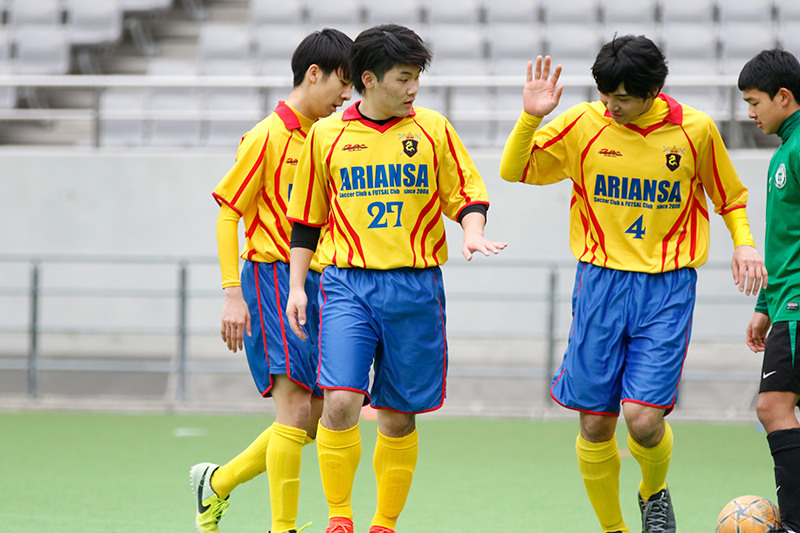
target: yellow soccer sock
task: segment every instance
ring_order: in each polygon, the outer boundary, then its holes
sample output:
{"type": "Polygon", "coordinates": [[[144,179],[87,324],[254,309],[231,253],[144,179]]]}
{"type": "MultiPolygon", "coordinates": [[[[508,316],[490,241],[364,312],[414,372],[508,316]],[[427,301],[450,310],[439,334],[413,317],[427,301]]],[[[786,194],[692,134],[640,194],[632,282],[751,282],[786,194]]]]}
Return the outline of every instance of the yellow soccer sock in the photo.
{"type": "Polygon", "coordinates": [[[272,425],[273,431],[266,453],[266,461],[270,491],[270,500],[272,519],[271,531],[278,533],[298,528],[296,524],[299,503],[300,473],[302,450],[307,435],[305,430],[283,425],[276,422],[272,425]]]}
{"type": "Polygon", "coordinates": [[[223,499],[227,498],[236,486],[252,479],[266,470],[266,452],[272,431],[272,426],[263,432],[242,452],[226,464],[221,466],[214,472],[210,481],[211,487],[218,496],[223,499]]]}
{"type": "Polygon", "coordinates": [[[650,448],[643,447],[628,435],[628,447],[631,454],[637,461],[641,467],[642,475],[639,492],[645,502],[653,495],[666,488],[666,478],[670,462],[673,444],[673,433],[669,424],[665,422],[665,432],[661,442],[654,447],[650,448]]]}
{"type": "Polygon", "coordinates": [[[577,439],[576,446],[579,467],[586,489],[587,493],[596,515],[602,527],[604,532],[618,531],[630,533],[623,520],[619,500],[619,478],[621,463],[616,438],[600,443],[593,443],[586,440],[579,435],[577,439]]]}
{"type": "Polygon", "coordinates": [[[418,434],[416,428],[411,434],[397,438],[386,437],[379,430],[373,458],[373,462],[377,483],[377,509],[372,521],[371,525],[395,529],[397,520],[405,504],[411,485],[418,454],[418,434]]]}
{"type": "Polygon", "coordinates": [[[341,431],[335,431],[324,428],[320,422],[317,433],[317,449],[322,486],[329,506],[329,517],[340,517],[352,519],[351,495],[354,478],[361,456],[361,438],[358,424],[351,428],[341,431]]]}

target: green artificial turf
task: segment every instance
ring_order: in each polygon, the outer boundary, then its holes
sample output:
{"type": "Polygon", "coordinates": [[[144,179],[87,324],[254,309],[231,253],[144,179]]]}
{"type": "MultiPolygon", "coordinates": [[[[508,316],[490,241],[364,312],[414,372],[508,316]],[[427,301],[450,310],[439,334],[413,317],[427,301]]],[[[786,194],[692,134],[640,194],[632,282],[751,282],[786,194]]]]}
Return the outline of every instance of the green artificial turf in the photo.
{"type": "MultiPolygon", "coordinates": [[[[194,504],[187,477],[190,466],[201,461],[223,463],[235,455],[273,421],[265,416],[134,415],[32,412],[0,414],[0,532],[194,532],[194,504]]],[[[420,453],[412,490],[398,525],[398,533],[464,533],[492,531],[591,532],[600,531],[579,477],[574,448],[578,421],[542,421],[433,418],[423,416],[419,418],[420,453]]],[[[669,482],[680,530],[689,533],[712,531],[719,511],[730,499],[745,494],[759,494],[775,501],[772,464],[765,438],[755,422],[748,424],[709,424],[673,422],[675,444],[669,482]]],[[[235,489],[228,512],[221,524],[222,533],[269,531],[268,481],[262,476],[235,489]]],[[[375,421],[362,420],[363,454],[353,493],[356,533],[366,533],[375,505],[375,485],[371,462],[376,429],[375,421]]],[[[321,490],[314,446],[304,449],[300,508],[298,526],[312,520],[311,533],[324,532],[328,510],[321,490]]],[[[640,476],[637,463],[622,451],[621,492],[624,518],[633,532],[640,529],[636,493],[640,476]]],[[[621,448],[627,448],[623,427],[617,436],[621,448]]]]}

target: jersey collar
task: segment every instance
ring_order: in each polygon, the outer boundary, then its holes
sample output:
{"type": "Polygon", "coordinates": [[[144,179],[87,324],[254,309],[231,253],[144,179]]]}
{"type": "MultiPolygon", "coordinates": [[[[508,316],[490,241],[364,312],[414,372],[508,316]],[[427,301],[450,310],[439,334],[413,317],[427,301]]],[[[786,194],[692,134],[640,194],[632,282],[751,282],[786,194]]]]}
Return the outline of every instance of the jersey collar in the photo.
{"type": "MultiPolygon", "coordinates": [[[[342,114],[342,121],[349,121],[358,120],[364,125],[382,133],[386,131],[396,124],[403,120],[405,117],[397,117],[384,124],[380,125],[372,122],[364,118],[358,110],[358,104],[362,101],[358,101],[349,106],[342,114]]],[[[415,116],[415,111],[413,107],[407,117],[411,117],[415,116]]]]}
{"type": "Polygon", "coordinates": [[[295,110],[284,101],[279,101],[274,111],[284,123],[285,127],[289,130],[299,129],[304,132],[308,131],[308,130],[314,121],[304,116],[295,110]]]}
{"type": "MultiPolygon", "coordinates": [[[[683,108],[677,101],[665,94],[659,93],[655,99],[649,110],[639,117],[633,122],[623,126],[645,136],[661,127],[667,123],[671,123],[681,125],[683,121],[683,108]]],[[[607,109],[604,115],[610,118],[610,114],[607,109]]]]}

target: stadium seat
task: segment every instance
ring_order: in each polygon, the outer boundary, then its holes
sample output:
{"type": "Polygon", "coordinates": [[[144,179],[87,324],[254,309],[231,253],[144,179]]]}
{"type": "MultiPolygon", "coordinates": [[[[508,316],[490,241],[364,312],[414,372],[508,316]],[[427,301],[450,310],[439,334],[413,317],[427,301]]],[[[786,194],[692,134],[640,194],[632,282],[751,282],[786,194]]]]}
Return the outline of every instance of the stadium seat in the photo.
{"type": "Polygon", "coordinates": [[[47,25],[21,25],[16,27],[13,35],[16,51],[16,55],[14,59],[14,71],[18,74],[67,74],[70,69],[70,48],[67,31],[62,27],[58,27],[47,25]]]}
{"type": "Polygon", "coordinates": [[[8,25],[15,27],[21,25],[46,25],[57,26],[62,24],[62,8],[60,0],[15,0],[7,6],[8,25]]]}
{"type": "Polygon", "coordinates": [[[497,75],[518,75],[523,81],[527,62],[535,60],[536,56],[544,53],[544,44],[539,29],[535,26],[528,24],[497,23],[489,25],[487,32],[487,40],[489,48],[490,73],[497,75]]]}
{"type": "Polygon", "coordinates": [[[257,91],[244,89],[214,89],[208,91],[204,103],[204,107],[212,116],[207,122],[207,130],[203,139],[203,144],[210,146],[228,146],[235,149],[243,134],[250,130],[253,126],[267,114],[264,108],[264,97],[257,91]],[[220,114],[227,115],[223,117],[213,117],[214,114],[220,114]]]}
{"type": "Polygon", "coordinates": [[[628,35],[632,35],[636,36],[643,35],[653,41],[657,44],[661,44],[661,31],[657,24],[652,22],[648,23],[621,23],[603,24],[602,41],[607,42],[613,39],[615,35],[618,37],[628,35]]]}
{"type": "Polygon", "coordinates": [[[485,0],[483,8],[485,14],[486,24],[491,25],[510,23],[518,24],[539,25],[541,7],[537,0],[515,0],[495,1],[485,0]]]}
{"type": "Polygon", "coordinates": [[[208,74],[225,70],[229,64],[234,71],[238,70],[240,65],[251,64],[254,54],[251,36],[248,26],[238,24],[209,24],[202,25],[199,35],[197,57],[201,74],[208,74]]]}
{"type": "Polygon", "coordinates": [[[636,23],[634,24],[654,24],[657,19],[657,4],[656,0],[636,0],[638,1],[622,4],[618,1],[610,0],[600,0],[601,20],[607,25],[636,23]]]}
{"type": "Polygon", "coordinates": [[[120,0],[121,9],[126,12],[140,12],[163,11],[170,9],[173,3],[173,0],[120,0]]]}
{"type": "Polygon", "coordinates": [[[116,146],[143,146],[146,138],[144,115],[145,103],[145,93],[141,91],[116,91],[106,90],[101,94],[99,106],[100,112],[100,145],[109,147],[116,146]]]}
{"type": "Polygon", "coordinates": [[[308,33],[304,28],[295,25],[278,24],[274,25],[263,25],[256,28],[255,40],[256,56],[256,70],[258,74],[265,76],[292,76],[290,61],[294,50],[308,33]]]}
{"type": "Polygon", "coordinates": [[[12,41],[11,32],[0,26],[0,65],[7,67],[6,71],[11,67],[12,51],[12,41]]]}
{"type": "Polygon", "coordinates": [[[731,23],[759,23],[768,28],[772,26],[774,22],[774,13],[775,7],[774,0],[749,0],[745,1],[723,1],[717,2],[718,18],[720,24],[723,25],[731,23]]]}
{"type": "MultiPolygon", "coordinates": [[[[146,102],[148,111],[157,114],[170,114],[184,115],[179,117],[161,119],[155,116],[150,123],[150,134],[147,140],[149,145],[160,146],[195,146],[200,143],[202,122],[199,116],[201,108],[201,92],[196,88],[170,87],[153,87],[148,90],[146,102]]],[[[163,59],[151,60],[148,66],[148,76],[192,76],[197,74],[196,63],[187,61],[163,59]]]]}
{"type": "Polygon", "coordinates": [[[428,44],[433,54],[433,59],[430,72],[440,75],[458,75],[462,76],[477,75],[487,75],[489,70],[486,58],[486,41],[481,26],[473,24],[438,24],[427,27],[430,37],[428,44]]]}
{"type": "Polygon", "coordinates": [[[796,22],[800,22],[800,3],[795,0],[775,0],[775,11],[776,19],[779,24],[796,22]]]}
{"type": "MultiPolygon", "coordinates": [[[[422,74],[419,91],[414,102],[414,106],[432,109],[446,115],[447,107],[447,100],[444,88],[427,85],[425,79],[426,74],[422,74]]],[[[355,93],[354,100],[357,100],[355,93]]]]}
{"type": "Polygon", "coordinates": [[[718,42],[714,32],[708,32],[708,26],[703,23],[673,23],[662,27],[662,47],[668,61],[669,70],[671,75],[700,75],[709,76],[719,73],[718,56],[718,42]]]}
{"type": "Polygon", "coordinates": [[[392,23],[404,25],[416,30],[421,21],[421,10],[418,0],[408,0],[401,2],[387,2],[383,1],[377,2],[373,0],[362,0],[362,6],[364,11],[365,23],[371,26],[382,24],[392,23]]]}
{"type": "Polygon", "coordinates": [[[691,23],[705,26],[707,32],[710,25],[714,23],[716,18],[714,0],[670,0],[660,2],[660,16],[662,25],[666,26],[678,23],[691,23]]]}
{"type": "Polygon", "coordinates": [[[320,30],[324,27],[333,27],[337,28],[341,24],[346,24],[350,25],[359,24],[363,21],[363,9],[360,0],[337,0],[334,2],[311,2],[307,4],[307,13],[308,17],[307,22],[313,27],[320,30]]]}
{"type": "Polygon", "coordinates": [[[302,5],[299,0],[250,0],[249,15],[249,24],[257,28],[263,25],[292,24],[299,24],[305,21],[305,12],[302,5]]]}
{"type": "Polygon", "coordinates": [[[482,22],[482,13],[481,6],[477,0],[423,0],[422,5],[425,16],[425,21],[431,25],[451,24],[476,25],[482,22]]]}
{"type": "Polygon", "coordinates": [[[573,0],[569,2],[549,2],[542,4],[543,10],[543,17],[545,24],[549,25],[554,24],[562,25],[566,24],[573,25],[596,25],[600,21],[599,16],[599,6],[597,0],[573,0]]]}
{"type": "Polygon", "coordinates": [[[118,42],[122,38],[123,28],[123,13],[118,0],[105,0],[101,3],[94,0],[69,0],[67,7],[67,22],[70,34],[70,42],[74,45],[104,45],[118,42]]]}
{"type": "Polygon", "coordinates": [[[737,75],[745,63],[762,50],[774,48],[777,43],[777,35],[770,26],[762,22],[728,22],[720,26],[720,46],[721,56],[720,60],[721,74],[728,75],[737,75]]]}
{"type": "MultiPolygon", "coordinates": [[[[17,88],[12,86],[0,86],[0,109],[11,109],[16,107],[17,99],[17,88]]],[[[0,57],[0,75],[5,76],[13,74],[12,66],[8,57],[0,57]]],[[[0,32],[0,54],[5,53],[2,49],[3,47],[8,48],[8,37],[6,36],[6,32],[0,32]]]]}
{"type": "Polygon", "coordinates": [[[451,92],[449,114],[459,136],[468,147],[484,147],[493,143],[495,125],[493,119],[493,110],[495,109],[496,89],[492,87],[452,87],[451,92]]]}
{"type": "Polygon", "coordinates": [[[785,49],[800,57],[800,19],[793,21],[782,21],[779,30],[778,37],[780,45],[785,49]]]}
{"type": "Polygon", "coordinates": [[[555,63],[562,65],[562,74],[566,76],[591,76],[590,70],[599,49],[601,43],[597,25],[571,24],[555,24],[551,23],[547,25],[546,40],[546,53],[550,55],[555,63]]]}

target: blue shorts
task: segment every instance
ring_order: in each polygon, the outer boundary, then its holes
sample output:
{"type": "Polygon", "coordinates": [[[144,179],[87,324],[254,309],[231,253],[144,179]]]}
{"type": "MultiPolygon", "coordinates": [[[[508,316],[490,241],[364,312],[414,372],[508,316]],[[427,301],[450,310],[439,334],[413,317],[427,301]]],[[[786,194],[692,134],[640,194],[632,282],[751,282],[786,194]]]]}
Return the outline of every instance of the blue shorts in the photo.
{"type": "Polygon", "coordinates": [[[308,300],[306,329],[308,333],[307,340],[303,341],[292,332],[287,322],[285,312],[289,290],[289,265],[283,262],[267,263],[245,261],[241,277],[243,295],[249,309],[251,320],[252,336],[244,335],[244,344],[250,369],[256,385],[262,396],[270,396],[273,375],[285,374],[290,380],[311,392],[313,396],[321,397],[322,393],[316,382],[319,356],[317,347],[319,316],[318,298],[320,274],[310,271],[305,284],[308,300]]]}
{"type": "Polygon", "coordinates": [[[322,272],[322,302],[320,312],[320,359],[319,382],[322,389],[348,390],[361,393],[373,407],[407,413],[419,413],[439,409],[444,401],[448,357],[445,327],[445,300],[441,270],[437,267],[424,269],[404,268],[389,270],[375,270],[329,266],[322,272]],[[374,379],[370,388],[370,366],[374,371],[374,379]]]}
{"type": "Polygon", "coordinates": [[[677,398],[679,382],[690,338],[695,297],[696,273],[691,267],[659,274],[652,274],[614,270],[579,262],[572,298],[573,317],[568,346],[561,366],[553,378],[550,395],[562,406],[587,413],[618,416],[621,402],[633,402],[671,411],[677,398]]]}

